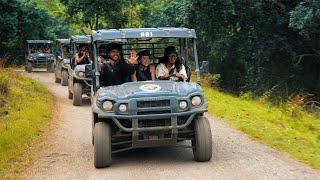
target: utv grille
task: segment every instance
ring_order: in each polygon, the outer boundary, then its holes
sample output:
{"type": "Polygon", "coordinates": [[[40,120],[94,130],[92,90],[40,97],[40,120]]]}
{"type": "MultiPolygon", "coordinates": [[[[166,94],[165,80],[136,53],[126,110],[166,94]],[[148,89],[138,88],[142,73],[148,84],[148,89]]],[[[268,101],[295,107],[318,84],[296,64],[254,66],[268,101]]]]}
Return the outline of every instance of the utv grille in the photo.
{"type": "Polygon", "coordinates": [[[38,56],[37,61],[46,61],[48,59],[45,57],[39,57],[38,56]]]}
{"type": "Polygon", "coordinates": [[[170,126],[171,124],[171,119],[169,118],[167,119],[143,119],[139,120],[139,127],[157,127],[170,126]]]}
{"type": "Polygon", "coordinates": [[[159,100],[157,101],[138,101],[137,103],[137,107],[140,108],[145,108],[160,107],[170,107],[170,100],[159,100]]]}
{"type": "Polygon", "coordinates": [[[46,65],[51,61],[45,57],[38,57],[33,61],[35,65],[46,65]]]}
{"type": "Polygon", "coordinates": [[[160,111],[138,111],[137,114],[139,115],[143,115],[158,114],[162,114],[171,113],[171,110],[162,110],[160,111]]]}

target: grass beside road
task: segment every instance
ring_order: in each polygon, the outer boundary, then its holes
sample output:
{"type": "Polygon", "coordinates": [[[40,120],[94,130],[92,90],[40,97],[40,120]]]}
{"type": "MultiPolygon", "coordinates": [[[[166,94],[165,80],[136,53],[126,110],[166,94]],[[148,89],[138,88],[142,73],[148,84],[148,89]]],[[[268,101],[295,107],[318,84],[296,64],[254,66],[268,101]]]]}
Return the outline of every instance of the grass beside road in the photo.
{"type": "Polygon", "coordinates": [[[205,96],[209,103],[209,113],[217,117],[222,118],[237,129],[247,134],[252,138],[283,152],[287,153],[299,160],[308,164],[313,168],[320,169],[320,118],[319,114],[310,114],[305,112],[298,107],[291,105],[277,106],[263,102],[236,97],[211,89],[213,88],[203,87],[205,96]]]}
{"type": "Polygon", "coordinates": [[[0,177],[13,177],[27,166],[32,160],[31,156],[35,143],[39,142],[41,136],[46,128],[47,128],[52,116],[53,98],[45,87],[33,80],[23,77],[12,71],[0,69],[0,86],[8,88],[6,93],[0,93],[0,99],[2,99],[0,118],[0,177]]]}

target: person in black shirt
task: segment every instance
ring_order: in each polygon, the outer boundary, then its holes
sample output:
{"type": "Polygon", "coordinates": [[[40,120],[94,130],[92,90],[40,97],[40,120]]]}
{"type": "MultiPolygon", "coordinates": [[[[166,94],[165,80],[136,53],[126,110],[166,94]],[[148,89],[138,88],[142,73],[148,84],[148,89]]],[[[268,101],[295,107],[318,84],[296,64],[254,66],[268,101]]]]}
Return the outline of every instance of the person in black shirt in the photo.
{"type": "Polygon", "coordinates": [[[121,45],[117,43],[108,43],[107,48],[108,60],[103,63],[101,67],[101,73],[100,78],[101,86],[107,86],[118,85],[122,84],[126,82],[133,82],[137,81],[134,68],[133,63],[136,59],[136,57],[131,56],[128,62],[120,58],[121,45]]]}
{"type": "Polygon", "coordinates": [[[151,54],[149,50],[143,50],[138,53],[138,64],[135,69],[135,70],[137,81],[142,81],[155,80],[155,69],[154,65],[150,65],[150,58],[151,54]]]}
{"type": "Polygon", "coordinates": [[[84,47],[81,51],[75,54],[75,58],[77,65],[88,64],[92,63],[91,62],[91,60],[89,54],[88,47],[84,47]]]}

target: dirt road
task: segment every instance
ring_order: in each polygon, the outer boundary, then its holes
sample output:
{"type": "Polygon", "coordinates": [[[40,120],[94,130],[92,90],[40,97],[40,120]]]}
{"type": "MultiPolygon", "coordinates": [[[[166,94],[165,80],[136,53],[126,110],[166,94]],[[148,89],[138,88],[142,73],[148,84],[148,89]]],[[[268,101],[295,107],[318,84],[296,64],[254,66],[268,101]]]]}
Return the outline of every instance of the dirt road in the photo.
{"type": "Polygon", "coordinates": [[[53,130],[49,133],[46,145],[39,156],[39,160],[35,164],[23,178],[30,179],[96,179],[100,178],[107,179],[167,179],[171,178],[176,179],[320,179],[320,171],[311,169],[308,166],[298,162],[267,147],[251,140],[241,133],[229,127],[221,121],[210,118],[210,121],[213,134],[213,158],[210,162],[200,163],[194,161],[191,149],[170,148],[150,149],[142,149],[134,150],[117,154],[113,157],[114,164],[109,168],[99,169],[95,169],[93,163],[93,148],[91,142],[91,109],[89,100],[86,101],[84,106],[75,108],[67,97],[67,87],[63,87],[59,84],[54,83],[54,75],[43,72],[34,72],[26,75],[36,79],[47,87],[54,96],[56,101],[58,111],[55,115],[54,126],[53,130]]]}

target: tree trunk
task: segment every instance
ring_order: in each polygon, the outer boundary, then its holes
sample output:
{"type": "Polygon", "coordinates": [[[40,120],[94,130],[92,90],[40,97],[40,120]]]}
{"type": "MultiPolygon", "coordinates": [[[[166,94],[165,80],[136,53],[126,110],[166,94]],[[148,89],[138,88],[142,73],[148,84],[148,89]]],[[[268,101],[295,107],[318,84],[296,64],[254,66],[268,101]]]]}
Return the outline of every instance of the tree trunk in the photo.
{"type": "Polygon", "coordinates": [[[97,31],[99,28],[98,26],[99,22],[99,13],[96,13],[96,20],[95,18],[96,22],[95,20],[95,27],[97,31]]]}
{"type": "Polygon", "coordinates": [[[91,22],[89,24],[90,29],[93,30],[93,26],[91,22]]]}

